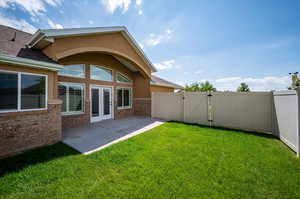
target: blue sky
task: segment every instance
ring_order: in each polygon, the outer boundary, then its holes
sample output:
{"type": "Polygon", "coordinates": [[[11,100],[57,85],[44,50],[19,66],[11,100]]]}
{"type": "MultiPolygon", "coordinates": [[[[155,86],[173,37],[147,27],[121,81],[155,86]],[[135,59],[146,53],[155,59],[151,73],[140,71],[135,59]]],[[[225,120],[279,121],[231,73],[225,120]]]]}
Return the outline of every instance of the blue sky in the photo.
{"type": "Polygon", "coordinates": [[[43,0],[0,0],[0,23],[27,31],[32,32],[39,28],[59,28],[125,25],[141,46],[146,54],[159,70],[156,75],[183,85],[190,82],[209,80],[220,90],[235,90],[241,82],[247,82],[252,90],[286,89],[290,83],[288,72],[300,71],[300,1],[296,0],[285,1],[281,0],[194,0],[181,1],[167,0],[43,0]]]}

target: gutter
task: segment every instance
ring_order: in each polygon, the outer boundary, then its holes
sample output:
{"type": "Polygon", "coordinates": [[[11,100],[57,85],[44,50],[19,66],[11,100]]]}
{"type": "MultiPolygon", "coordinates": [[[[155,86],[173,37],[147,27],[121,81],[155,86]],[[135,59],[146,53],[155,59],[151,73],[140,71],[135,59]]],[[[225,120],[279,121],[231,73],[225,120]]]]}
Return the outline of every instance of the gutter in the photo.
{"type": "Polygon", "coordinates": [[[41,69],[53,71],[57,71],[63,68],[63,66],[59,64],[51,63],[42,61],[38,61],[26,58],[17,57],[3,54],[0,54],[0,63],[5,64],[15,65],[28,67],[41,69]]]}

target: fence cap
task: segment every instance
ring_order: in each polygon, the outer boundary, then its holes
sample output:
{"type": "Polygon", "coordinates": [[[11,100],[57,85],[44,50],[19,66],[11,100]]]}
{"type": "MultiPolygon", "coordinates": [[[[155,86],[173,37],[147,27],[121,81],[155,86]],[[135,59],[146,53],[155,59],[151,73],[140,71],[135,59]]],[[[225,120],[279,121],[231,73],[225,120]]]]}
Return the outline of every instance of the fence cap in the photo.
{"type": "Polygon", "coordinates": [[[280,91],[275,91],[274,90],[273,95],[277,96],[275,95],[296,95],[297,93],[297,91],[295,90],[284,90],[280,91]]]}

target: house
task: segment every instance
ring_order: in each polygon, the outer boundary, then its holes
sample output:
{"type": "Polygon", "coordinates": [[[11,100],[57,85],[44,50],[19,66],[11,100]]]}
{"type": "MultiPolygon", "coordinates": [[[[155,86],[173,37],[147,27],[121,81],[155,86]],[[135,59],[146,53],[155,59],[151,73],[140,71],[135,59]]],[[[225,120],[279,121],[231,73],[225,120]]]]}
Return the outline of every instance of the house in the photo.
{"type": "Polygon", "coordinates": [[[180,86],[151,75],[156,69],[143,52],[125,27],[107,27],[39,30],[33,35],[5,26],[0,26],[0,157],[11,155],[25,150],[58,142],[62,139],[62,130],[66,128],[77,127],[93,122],[97,122],[107,119],[117,119],[136,115],[151,116],[151,91],[172,92],[180,86]]]}
{"type": "Polygon", "coordinates": [[[151,88],[151,92],[175,92],[175,90],[179,90],[184,88],[183,87],[179,85],[163,79],[156,76],[155,75],[151,75],[151,82],[150,80],[151,88]]]}

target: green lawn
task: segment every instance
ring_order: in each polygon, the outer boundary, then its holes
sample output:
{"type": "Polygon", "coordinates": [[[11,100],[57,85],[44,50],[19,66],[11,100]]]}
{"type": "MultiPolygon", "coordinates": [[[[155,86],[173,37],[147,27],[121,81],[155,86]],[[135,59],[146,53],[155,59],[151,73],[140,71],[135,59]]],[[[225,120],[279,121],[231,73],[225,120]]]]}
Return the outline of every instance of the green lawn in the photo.
{"type": "Polygon", "coordinates": [[[293,199],[300,198],[300,162],[294,153],[278,140],[267,135],[209,128],[170,122],[128,140],[87,156],[78,153],[62,143],[39,149],[12,158],[0,160],[0,198],[44,199],[49,198],[69,198],[73,199],[82,198],[113,198],[117,199],[150,198],[156,199],[163,198],[278,198],[288,198],[293,199]]]}

